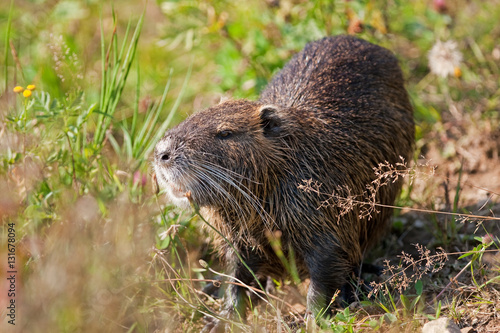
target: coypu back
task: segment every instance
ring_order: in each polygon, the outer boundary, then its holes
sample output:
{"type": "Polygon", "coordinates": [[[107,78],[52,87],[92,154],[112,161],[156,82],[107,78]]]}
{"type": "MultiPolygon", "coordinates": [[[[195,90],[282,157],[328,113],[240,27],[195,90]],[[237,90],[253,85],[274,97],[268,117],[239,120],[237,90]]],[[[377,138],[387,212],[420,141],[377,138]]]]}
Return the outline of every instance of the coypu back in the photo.
{"type": "MultiPolygon", "coordinates": [[[[304,178],[295,181],[310,179],[321,184],[323,192],[360,196],[371,182],[375,180],[374,168],[380,163],[388,162],[394,166],[403,158],[407,161],[412,157],[414,135],[413,110],[407,94],[398,61],[389,50],[351,36],[327,37],[310,43],[287,64],[271,81],[261,95],[259,102],[278,106],[289,114],[282,117],[294,123],[294,134],[299,148],[293,157],[299,165],[315,165],[320,171],[303,173],[304,178]],[[338,187],[347,187],[343,193],[338,187]]],[[[359,212],[355,208],[334,228],[336,233],[348,233],[359,234],[359,250],[364,251],[378,240],[392,213],[392,208],[379,208],[368,218],[360,219],[356,216],[359,212]]],[[[378,203],[392,205],[402,185],[401,181],[382,187],[377,194],[378,203]]],[[[333,225],[339,222],[335,219],[323,222],[333,225]]],[[[296,225],[297,230],[303,229],[304,225],[296,225]]],[[[352,238],[348,237],[346,243],[351,243],[352,238]]],[[[316,204],[320,206],[321,199],[316,204]]]]}
{"type": "MultiPolygon", "coordinates": [[[[381,106],[390,101],[394,104],[398,111],[406,115],[400,119],[413,126],[412,109],[404,85],[404,80],[397,60],[391,52],[384,48],[354,37],[341,35],[334,37],[327,37],[314,42],[308,43],[302,51],[293,57],[279,73],[274,77],[260,96],[260,101],[285,107],[316,107],[319,112],[334,113],[356,110],[358,115],[363,115],[366,110],[362,102],[373,102],[375,98],[384,96],[385,99],[375,104],[370,104],[369,109],[377,113],[377,106],[381,106]],[[369,99],[359,100],[366,97],[373,97],[369,99]]],[[[413,130],[407,134],[410,139],[413,130]]]]}

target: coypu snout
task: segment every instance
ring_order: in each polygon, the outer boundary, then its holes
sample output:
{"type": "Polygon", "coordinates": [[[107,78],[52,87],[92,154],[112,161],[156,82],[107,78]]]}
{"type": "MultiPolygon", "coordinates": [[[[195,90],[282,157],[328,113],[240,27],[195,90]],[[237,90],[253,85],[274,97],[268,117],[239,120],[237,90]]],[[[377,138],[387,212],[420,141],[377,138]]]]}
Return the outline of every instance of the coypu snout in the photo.
{"type": "Polygon", "coordinates": [[[190,207],[190,204],[186,194],[189,190],[188,187],[189,184],[186,180],[185,171],[179,164],[182,159],[179,148],[169,136],[166,136],[156,144],[154,155],[154,168],[156,176],[156,180],[160,188],[165,190],[170,201],[177,206],[185,209],[190,207]]]}

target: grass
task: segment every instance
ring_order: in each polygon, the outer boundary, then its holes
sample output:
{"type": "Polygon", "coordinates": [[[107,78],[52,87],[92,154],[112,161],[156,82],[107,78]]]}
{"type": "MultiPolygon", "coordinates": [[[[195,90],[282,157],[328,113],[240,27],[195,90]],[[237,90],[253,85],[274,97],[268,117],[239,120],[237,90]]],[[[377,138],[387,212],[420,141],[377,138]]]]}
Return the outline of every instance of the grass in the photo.
{"type": "MultiPolygon", "coordinates": [[[[149,180],[152,149],[162,133],[194,111],[209,106],[224,96],[255,99],[276,71],[309,41],[327,35],[351,32],[392,50],[399,57],[415,108],[417,135],[415,165],[414,181],[406,186],[399,200],[393,230],[366,260],[381,265],[388,259],[387,270],[380,283],[380,292],[332,315],[320,330],[337,332],[402,330],[417,331],[425,321],[446,315],[463,327],[472,327],[478,332],[500,329],[494,315],[499,303],[499,217],[500,95],[499,1],[493,0],[480,2],[454,1],[444,12],[431,1],[266,1],[177,1],[140,2],[122,1],[118,4],[83,1],[37,2],[13,1],[0,3],[0,33],[3,37],[0,111],[0,217],[2,221],[0,255],[3,268],[8,262],[9,243],[15,244],[16,296],[6,297],[9,287],[2,272],[0,307],[2,332],[93,331],[200,331],[204,315],[217,315],[221,301],[199,293],[208,280],[224,275],[199,216],[170,206],[154,193],[149,180]],[[429,71],[427,55],[437,40],[455,40],[463,57],[459,74],[443,78],[429,71]],[[8,324],[7,303],[12,298],[16,303],[16,326],[8,324]],[[13,92],[14,86],[37,85],[29,98],[13,92]],[[438,272],[435,254],[440,246],[448,258],[438,272]],[[10,236],[8,225],[14,225],[15,237],[10,236]]],[[[290,331],[290,322],[301,323],[304,313],[306,284],[294,279],[276,282],[276,292],[251,309],[247,323],[273,331],[290,331]]],[[[293,273],[293,259],[282,257],[284,261],[293,273]]],[[[309,331],[315,325],[303,323],[309,331]]],[[[279,239],[273,246],[279,251],[279,239]]]]}

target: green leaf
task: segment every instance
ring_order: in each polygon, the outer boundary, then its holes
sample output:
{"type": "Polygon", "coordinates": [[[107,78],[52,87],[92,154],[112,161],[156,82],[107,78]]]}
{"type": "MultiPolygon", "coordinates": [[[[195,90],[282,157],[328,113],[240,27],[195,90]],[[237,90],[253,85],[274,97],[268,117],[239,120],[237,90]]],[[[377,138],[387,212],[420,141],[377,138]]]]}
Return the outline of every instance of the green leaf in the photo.
{"type": "Polygon", "coordinates": [[[400,297],[402,303],[405,309],[406,310],[410,309],[410,302],[409,300],[405,295],[401,294],[400,297]]]}
{"type": "Polygon", "coordinates": [[[416,304],[418,303],[421,298],[421,295],[418,295],[412,302],[410,306],[411,309],[415,309],[416,304]]]}
{"type": "Polygon", "coordinates": [[[421,280],[419,280],[415,283],[415,287],[417,295],[422,295],[423,291],[423,284],[421,280]]]}
{"type": "Polygon", "coordinates": [[[161,239],[157,247],[157,248],[161,250],[165,249],[170,245],[171,237],[169,236],[162,240],[161,239]]]}
{"type": "Polygon", "coordinates": [[[457,259],[461,259],[475,254],[477,253],[472,252],[476,250],[475,249],[471,250],[473,251],[464,254],[457,259]]]}
{"type": "Polygon", "coordinates": [[[376,320],[372,320],[368,321],[368,324],[371,329],[376,329],[380,326],[378,321],[376,320]]]}
{"type": "Polygon", "coordinates": [[[440,315],[441,311],[441,301],[439,301],[438,304],[436,311],[436,319],[438,319],[440,315]]]}
{"type": "Polygon", "coordinates": [[[379,302],[378,304],[386,313],[390,313],[391,311],[383,304],[379,302]]]}
{"type": "Polygon", "coordinates": [[[385,313],[383,317],[384,317],[384,320],[388,323],[393,323],[397,322],[398,319],[397,318],[394,314],[390,313],[385,313]]]}

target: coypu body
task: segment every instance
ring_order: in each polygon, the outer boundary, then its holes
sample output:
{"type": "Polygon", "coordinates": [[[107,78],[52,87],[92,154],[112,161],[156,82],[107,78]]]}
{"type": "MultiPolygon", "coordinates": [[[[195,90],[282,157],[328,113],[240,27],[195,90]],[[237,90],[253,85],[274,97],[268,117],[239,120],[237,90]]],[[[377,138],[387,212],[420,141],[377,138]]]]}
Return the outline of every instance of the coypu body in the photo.
{"type": "MultiPolygon", "coordinates": [[[[403,156],[407,161],[412,156],[414,136],[413,114],[397,59],[386,49],[350,36],[325,37],[307,45],[269,83],[258,101],[230,100],[194,114],[178,126],[168,131],[155,148],[155,169],[157,181],[176,206],[189,206],[189,198],[199,206],[202,215],[232,243],[247,264],[258,277],[280,277],[287,272],[270,245],[270,235],[279,235],[284,254],[287,258],[292,250],[301,279],[309,276],[308,310],[315,314],[328,305],[336,290],[342,289],[351,273],[359,267],[364,251],[379,239],[392,213],[392,209],[380,207],[369,216],[360,216],[359,206],[346,211],[334,204],[324,205],[333,193],[341,197],[366,195],[367,186],[376,178],[374,168],[385,161],[395,166],[403,156]],[[319,193],[298,188],[308,180],[321,184],[319,193]]],[[[219,238],[217,248],[227,261],[234,277],[244,283],[251,284],[254,278],[225,241],[219,238]]],[[[247,298],[242,287],[231,285],[227,289],[223,316],[233,316],[237,313],[244,318],[247,298]]],[[[401,187],[400,180],[380,188],[376,196],[377,204],[392,205],[401,187]]]]}

